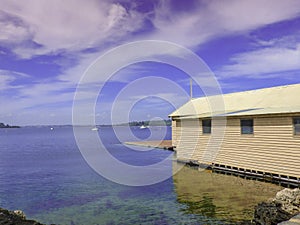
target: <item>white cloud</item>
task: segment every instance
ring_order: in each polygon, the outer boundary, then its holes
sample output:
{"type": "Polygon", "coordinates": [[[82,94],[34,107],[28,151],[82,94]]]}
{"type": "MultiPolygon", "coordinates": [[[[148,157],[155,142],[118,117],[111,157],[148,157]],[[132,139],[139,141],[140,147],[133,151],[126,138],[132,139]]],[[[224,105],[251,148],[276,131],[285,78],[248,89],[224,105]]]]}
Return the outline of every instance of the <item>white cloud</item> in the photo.
{"type": "Polygon", "coordinates": [[[1,91],[14,88],[18,88],[22,85],[14,85],[11,83],[21,78],[29,78],[30,76],[26,74],[14,71],[5,70],[1,70],[0,68],[0,91],[1,91]]]}
{"type": "Polygon", "coordinates": [[[4,90],[9,88],[11,86],[9,85],[14,79],[14,78],[8,75],[0,75],[0,90],[4,90]]]}
{"type": "Polygon", "coordinates": [[[29,28],[19,27],[14,27],[10,24],[6,26],[4,38],[11,39],[19,33],[22,33],[16,36],[18,40],[23,37],[24,41],[28,38],[28,35],[32,35],[32,40],[43,47],[39,49],[34,48],[32,49],[27,46],[17,46],[16,51],[20,56],[27,57],[37,54],[44,54],[54,52],[61,49],[65,49],[69,51],[78,51],[89,48],[96,47],[106,42],[113,42],[120,39],[129,33],[141,27],[143,22],[142,15],[137,12],[127,10],[119,4],[111,3],[108,1],[98,1],[94,0],[86,1],[78,0],[66,1],[52,0],[54,1],[42,0],[30,0],[25,2],[21,2],[17,0],[5,0],[1,2],[1,9],[7,14],[13,15],[19,18],[29,28]]]}
{"type": "Polygon", "coordinates": [[[6,107],[1,107],[0,114],[0,119],[12,124],[24,124],[24,121],[29,121],[33,124],[37,124],[49,114],[54,113],[60,113],[64,115],[68,114],[69,119],[64,121],[70,121],[71,110],[70,106],[74,95],[72,89],[67,92],[66,88],[72,88],[72,85],[57,81],[45,82],[45,80],[32,83],[32,77],[26,74],[14,71],[4,70],[0,70],[0,93],[1,91],[0,99],[1,105],[6,107]],[[65,105],[62,107],[57,107],[58,104],[65,105]],[[20,122],[21,118],[23,118],[23,122],[20,122]],[[52,106],[56,104],[56,108],[52,106]]]}
{"type": "Polygon", "coordinates": [[[291,49],[295,48],[300,41],[300,32],[298,31],[290,35],[282,36],[270,39],[265,40],[263,39],[258,39],[254,37],[255,42],[254,45],[256,47],[262,48],[263,47],[268,47],[287,48],[291,48],[291,49]]]}
{"type": "Polygon", "coordinates": [[[224,30],[235,31],[251,30],[265,25],[274,23],[280,21],[290,19],[299,16],[300,10],[300,2],[297,0],[288,0],[284,1],[278,0],[249,0],[247,1],[233,0],[231,1],[213,1],[209,7],[210,11],[214,13],[221,22],[222,26],[224,30]]]}
{"type": "Polygon", "coordinates": [[[157,38],[176,42],[188,47],[193,47],[203,43],[209,39],[216,38],[216,37],[250,31],[266,25],[293,18],[300,15],[300,1],[296,0],[289,0],[285,1],[277,0],[250,0],[244,1],[236,0],[226,1],[212,0],[210,1],[199,1],[199,6],[194,8],[194,11],[190,12],[172,12],[171,1],[165,1],[156,9],[153,21],[157,31],[150,36],[153,38],[157,38]]]}
{"type": "MultiPolygon", "coordinates": [[[[105,53],[99,52],[89,54],[85,54],[80,57],[80,63],[72,68],[69,69],[59,76],[60,80],[77,84],[80,80],[80,78],[84,78],[80,83],[97,83],[106,82],[108,78],[110,81],[127,82],[139,76],[146,69],[138,64],[141,62],[152,61],[165,63],[169,62],[170,65],[179,65],[179,62],[174,57],[183,59],[186,62],[191,61],[199,63],[192,53],[188,53],[190,51],[170,43],[159,41],[147,41],[143,41],[131,43],[127,45],[119,46],[110,51],[105,53]],[[88,69],[88,76],[83,76],[87,69],[88,69]]],[[[180,66],[188,70],[192,69],[185,63],[181,63],[180,66]]]]}
{"type": "MultiPolygon", "coordinates": [[[[17,88],[15,93],[10,96],[1,95],[0,98],[1,105],[6,106],[1,108],[0,114],[0,118],[8,123],[18,124],[22,125],[31,124],[39,124],[52,123],[46,117],[51,114],[56,113],[56,115],[65,115],[57,120],[61,121],[62,119],[69,122],[71,121],[71,109],[70,105],[73,98],[74,93],[70,92],[62,93],[47,91],[51,86],[56,84],[51,85],[29,86],[21,87],[17,88]],[[41,122],[43,117],[45,122],[41,122]],[[44,88],[45,90],[40,90],[44,88]]],[[[50,120],[54,120],[53,116],[50,120]]]]}
{"type": "Polygon", "coordinates": [[[24,40],[28,40],[30,37],[30,30],[27,29],[29,28],[23,25],[25,24],[20,24],[20,21],[14,19],[16,19],[17,18],[9,17],[7,14],[0,11],[0,25],[1,29],[0,36],[0,43],[11,44],[15,44],[23,42],[24,40]]]}
{"type": "MultiPolygon", "coordinates": [[[[134,114],[136,120],[147,120],[146,115],[150,113],[154,115],[158,113],[165,118],[173,111],[189,100],[188,95],[177,90],[169,90],[169,89],[161,92],[153,91],[152,94],[138,93],[129,96],[123,95],[119,98],[115,99],[112,108],[107,111],[107,116],[106,120],[111,117],[113,124],[128,122],[130,118],[131,114],[134,114]],[[142,102],[140,105],[137,103],[142,102]],[[134,112],[140,112],[137,114],[134,112]]],[[[100,103],[99,107],[103,106],[100,103]]],[[[106,106],[103,104],[104,108],[106,106]]],[[[140,91],[143,92],[143,90],[140,91]]]]}
{"type": "Polygon", "coordinates": [[[92,0],[88,1],[78,0],[67,1],[51,0],[30,0],[23,2],[16,0],[1,0],[1,6],[2,13],[0,17],[0,24],[1,28],[0,41],[9,41],[15,43],[20,43],[31,40],[42,47],[21,44],[14,47],[14,52],[23,58],[29,58],[35,55],[48,54],[64,49],[69,52],[74,52],[101,46],[113,46],[125,40],[149,39],[168,40],[189,47],[194,47],[212,38],[219,36],[252,30],[270,24],[299,16],[300,8],[300,0],[254,0],[242,1],[238,0],[224,1],[214,0],[201,2],[191,11],[173,11],[171,1],[163,1],[153,12],[153,17],[138,12],[133,8],[127,9],[120,4],[109,1],[102,1],[92,0]],[[143,35],[131,35],[143,28],[145,19],[150,19],[156,28],[143,35]]]}
{"type": "Polygon", "coordinates": [[[293,48],[273,47],[265,48],[249,52],[242,53],[234,56],[229,60],[233,63],[223,66],[220,71],[215,73],[223,78],[236,77],[241,77],[239,76],[254,78],[264,78],[267,76],[271,77],[275,75],[278,76],[280,71],[281,72],[297,70],[300,70],[300,43],[293,48]]]}

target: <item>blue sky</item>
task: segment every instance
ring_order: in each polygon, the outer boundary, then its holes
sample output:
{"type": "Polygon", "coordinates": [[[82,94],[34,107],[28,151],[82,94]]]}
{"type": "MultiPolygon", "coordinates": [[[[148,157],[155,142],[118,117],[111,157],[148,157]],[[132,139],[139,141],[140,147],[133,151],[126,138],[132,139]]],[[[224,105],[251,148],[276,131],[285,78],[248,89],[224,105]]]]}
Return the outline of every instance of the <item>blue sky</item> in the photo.
{"type": "MultiPolygon", "coordinates": [[[[142,40],[156,40],[169,41],[183,46],[191,50],[204,60],[215,75],[224,93],[281,85],[300,83],[300,0],[294,0],[186,0],[131,0],[70,0],[66,1],[30,0],[26,1],[10,0],[1,0],[0,19],[0,121],[11,124],[26,125],[53,124],[71,124],[73,99],[77,84],[87,68],[96,59],[107,51],[119,45],[142,40]]],[[[128,114],[128,120],[144,120],[158,118],[164,118],[176,108],[189,99],[170,87],[153,87],[153,94],[143,95],[144,84],[116,101],[118,94],[126,87],[136,80],[148,76],[161,77],[174,81],[189,94],[189,78],[187,74],[171,66],[152,62],[145,62],[132,65],[119,71],[106,83],[98,98],[95,115],[97,124],[110,124],[113,104],[119,104],[117,114],[123,114],[123,106],[135,102],[134,106],[128,114]],[[174,104],[170,104],[171,99],[174,104]]],[[[202,96],[201,87],[194,87],[194,97],[202,96]]],[[[127,121],[124,119],[117,122],[127,121]]]]}

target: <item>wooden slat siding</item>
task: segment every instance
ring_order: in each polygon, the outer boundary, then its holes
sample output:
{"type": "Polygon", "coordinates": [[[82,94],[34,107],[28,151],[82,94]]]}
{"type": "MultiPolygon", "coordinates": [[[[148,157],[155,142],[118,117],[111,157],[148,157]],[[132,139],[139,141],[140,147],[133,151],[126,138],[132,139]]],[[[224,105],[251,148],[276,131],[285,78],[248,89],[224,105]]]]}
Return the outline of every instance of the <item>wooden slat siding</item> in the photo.
{"type": "Polygon", "coordinates": [[[172,121],[172,145],[176,147],[176,149],[178,145],[180,140],[181,126],[181,121],[179,120],[176,120],[172,121]]]}
{"type": "Polygon", "coordinates": [[[214,118],[212,121],[212,133],[215,135],[210,134],[202,135],[205,136],[201,140],[201,141],[200,145],[204,146],[204,149],[200,151],[201,156],[200,161],[202,163],[210,165],[211,164],[215,161],[219,151],[222,146],[223,141],[224,137],[224,134],[226,130],[224,126],[226,125],[226,118],[214,118]]]}
{"type": "MultiPolygon", "coordinates": [[[[177,155],[178,159],[183,160],[194,160],[204,164],[211,164],[217,156],[214,152],[219,149],[222,142],[223,137],[216,136],[212,137],[211,134],[203,134],[202,128],[202,124],[201,120],[197,119],[187,120],[183,121],[180,128],[176,130],[177,132],[177,155]],[[208,147],[211,151],[205,151],[208,147]],[[211,138],[215,138],[212,141],[211,138]]],[[[212,122],[215,123],[215,121],[212,122]]]]}
{"type": "MultiPolygon", "coordinates": [[[[214,163],[235,167],[271,173],[296,177],[300,178],[300,135],[294,135],[292,116],[283,116],[281,117],[260,117],[254,118],[254,135],[241,135],[240,118],[228,118],[225,134],[220,150],[214,163]]],[[[209,163],[202,158],[209,141],[210,135],[202,134],[202,128],[199,122],[197,128],[191,119],[190,122],[182,124],[182,127],[176,129],[177,139],[177,155],[179,159],[181,158],[193,160],[197,160],[201,163],[209,163]],[[197,149],[192,156],[188,153],[194,145],[198,137],[197,149]],[[179,135],[182,130],[181,136],[179,135]]]]}
{"type": "Polygon", "coordinates": [[[215,162],[216,163],[241,168],[290,176],[300,177],[300,165],[299,161],[300,157],[300,138],[293,135],[293,128],[292,117],[281,117],[265,118],[262,117],[258,118],[254,118],[254,135],[242,135],[240,132],[240,118],[228,118],[227,123],[226,131],[222,147],[215,162]]]}
{"type": "Polygon", "coordinates": [[[172,146],[176,146],[177,144],[177,131],[176,133],[177,128],[176,124],[176,120],[172,120],[172,146]]]}
{"type": "Polygon", "coordinates": [[[180,160],[198,160],[198,158],[196,154],[200,148],[199,145],[199,140],[202,133],[201,132],[202,130],[201,125],[198,119],[196,120],[182,120],[181,122],[181,126],[176,129],[177,139],[177,144],[176,148],[177,154],[177,158],[180,160]]]}

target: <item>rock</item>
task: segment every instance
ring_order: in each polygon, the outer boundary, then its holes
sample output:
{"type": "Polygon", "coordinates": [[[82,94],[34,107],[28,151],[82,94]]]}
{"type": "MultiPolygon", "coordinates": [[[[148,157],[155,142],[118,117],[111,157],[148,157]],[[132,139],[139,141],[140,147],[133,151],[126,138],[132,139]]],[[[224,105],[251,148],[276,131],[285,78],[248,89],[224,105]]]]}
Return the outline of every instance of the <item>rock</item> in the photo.
{"type": "Polygon", "coordinates": [[[299,225],[300,223],[300,214],[299,214],[295,216],[288,221],[282,222],[278,224],[280,225],[299,225]]]}
{"type": "Polygon", "coordinates": [[[26,217],[24,213],[20,210],[11,211],[1,208],[0,209],[0,224],[7,225],[44,225],[34,220],[26,220],[26,217]]]}
{"type": "Polygon", "coordinates": [[[279,205],[274,202],[270,202],[268,203],[264,202],[262,203],[261,203],[255,208],[254,219],[255,224],[260,225],[275,225],[281,222],[289,219],[293,216],[281,209],[281,205],[279,205]]]}
{"type": "Polygon", "coordinates": [[[276,194],[276,197],[268,202],[264,202],[259,204],[255,207],[254,220],[255,224],[260,225],[274,225],[284,221],[288,220],[300,212],[300,189],[290,189],[286,188],[276,194]]]}
{"type": "Polygon", "coordinates": [[[280,204],[282,209],[287,212],[294,215],[300,211],[300,190],[299,188],[295,189],[289,189],[287,188],[277,193],[275,198],[274,201],[280,204]]]}
{"type": "Polygon", "coordinates": [[[21,219],[25,220],[26,218],[26,217],[23,211],[19,210],[14,210],[16,211],[13,211],[15,215],[19,216],[21,219]]]}

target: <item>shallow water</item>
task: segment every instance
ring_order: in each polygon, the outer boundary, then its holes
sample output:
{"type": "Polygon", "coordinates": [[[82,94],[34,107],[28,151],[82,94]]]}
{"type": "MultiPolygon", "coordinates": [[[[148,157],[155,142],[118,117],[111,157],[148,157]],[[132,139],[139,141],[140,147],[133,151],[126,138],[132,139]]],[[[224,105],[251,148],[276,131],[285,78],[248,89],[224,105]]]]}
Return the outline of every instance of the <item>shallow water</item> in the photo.
{"type": "MultiPolygon", "coordinates": [[[[185,167],[174,176],[163,182],[154,185],[141,187],[130,187],[114,183],[105,179],[92,170],[84,160],[75,143],[72,127],[56,127],[51,131],[49,127],[33,128],[9,129],[0,129],[0,206],[11,210],[22,209],[28,217],[48,224],[52,223],[69,225],[74,224],[86,225],[93,224],[230,224],[239,221],[251,219],[254,205],[273,196],[281,187],[271,184],[248,180],[236,177],[207,172],[200,172],[194,168],[185,167]]],[[[99,135],[106,147],[114,157],[124,162],[134,165],[145,165],[152,164],[173,154],[172,152],[156,149],[149,151],[135,151],[121,144],[115,136],[113,130],[109,128],[100,128],[99,135]]],[[[133,129],[134,134],[140,138],[146,138],[150,135],[148,130],[133,129]]],[[[171,160],[167,167],[161,168],[162,172],[166,170],[172,171],[174,164],[171,160]]],[[[88,141],[91,130],[89,128],[82,130],[88,141]]],[[[127,133],[122,127],[118,127],[119,132],[126,138],[127,133]]],[[[170,139],[170,128],[163,138],[170,139]]],[[[160,133],[163,129],[157,128],[155,132],[160,133]]],[[[127,141],[132,141],[129,137],[127,141]]]]}

